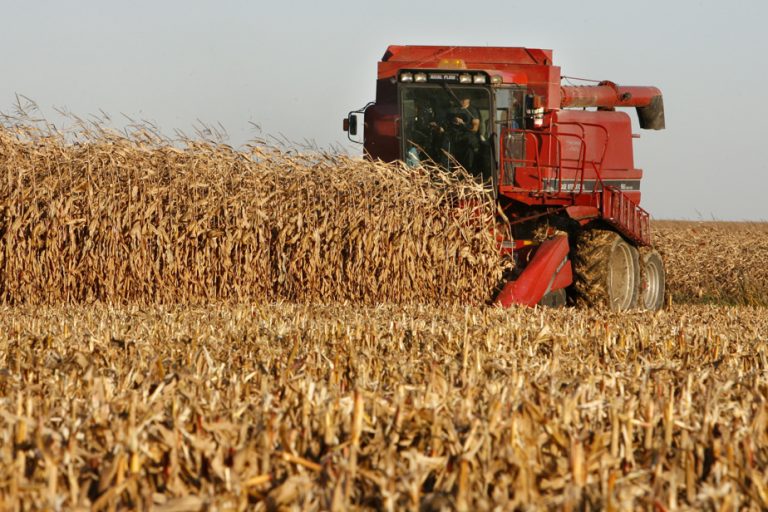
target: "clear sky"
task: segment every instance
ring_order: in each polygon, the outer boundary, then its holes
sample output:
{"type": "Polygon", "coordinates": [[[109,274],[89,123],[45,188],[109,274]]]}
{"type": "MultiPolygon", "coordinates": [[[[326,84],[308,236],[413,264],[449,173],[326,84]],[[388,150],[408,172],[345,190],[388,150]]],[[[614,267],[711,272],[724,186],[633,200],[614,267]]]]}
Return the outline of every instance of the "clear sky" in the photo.
{"type": "Polygon", "coordinates": [[[120,113],[157,123],[169,135],[178,129],[192,134],[197,120],[224,125],[234,146],[254,137],[283,136],[289,140],[360,151],[347,143],[340,123],[346,112],[373,100],[376,64],[389,44],[428,44],[550,47],[564,75],[611,80],[623,85],[655,85],[663,90],[668,129],[657,132],[643,130],[635,145],[636,164],[645,170],[643,205],[657,218],[740,220],[768,220],[768,146],[766,136],[768,73],[768,0],[647,0],[632,2],[611,0],[551,1],[488,0],[471,2],[398,0],[370,2],[347,0],[306,1],[108,0],[2,0],[0,111],[12,111],[16,92],[34,99],[48,117],[55,117],[54,109],[63,107],[81,116],[106,111],[121,125],[120,113]]]}

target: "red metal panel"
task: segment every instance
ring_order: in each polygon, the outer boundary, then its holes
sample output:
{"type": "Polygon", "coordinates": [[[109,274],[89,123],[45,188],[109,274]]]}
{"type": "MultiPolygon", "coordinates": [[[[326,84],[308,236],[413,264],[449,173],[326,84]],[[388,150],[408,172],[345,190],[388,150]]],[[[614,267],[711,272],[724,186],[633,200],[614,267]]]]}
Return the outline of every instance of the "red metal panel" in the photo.
{"type": "Polygon", "coordinates": [[[390,162],[402,159],[398,129],[400,112],[397,102],[397,87],[389,80],[377,80],[376,103],[365,111],[364,148],[367,156],[373,159],[379,159],[390,162]]]}
{"type": "Polygon", "coordinates": [[[399,119],[399,113],[395,110],[394,105],[377,105],[367,109],[365,113],[365,138],[364,147],[367,154],[373,159],[380,159],[387,162],[391,162],[401,159],[401,150],[397,130],[399,119]]]}
{"type": "Polygon", "coordinates": [[[552,65],[552,51],[539,49],[491,47],[423,46],[390,46],[378,65],[378,76],[380,80],[395,77],[400,69],[434,69],[449,61],[461,61],[463,69],[484,70],[491,74],[501,75],[505,83],[527,84],[532,92],[543,97],[543,106],[547,109],[557,109],[560,105],[560,68],[552,65]]]}
{"type": "Polygon", "coordinates": [[[582,224],[586,223],[600,216],[600,210],[594,206],[571,206],[566,208],[566,212],[568,216],[582,224]]]}
{"type": "MultiPolygon", "coordinates": [[[[586,160],[594,162],[601,162],[601,171],[616,170],[629,171],[634,169],[631,124],[630,116],[623,112],[570,110],[562,110],[555,113],[553,131],[558,134],[582,135],[586,143],[586,160]]],[[[564,151],[561,158],[571,159],[576,158],[580,146],[574,136],[563,141],[562,147],[564,151]]],[[[632,178],[639,179],[638,175],[632,178]]]]}
{"type": "Polygon", "coordinates": [[[514,304],[533,306],[539,303],[546,293],[569,286],[572,282],[572,273],[571,264],[568,259],[569,247],[567,236],[558,236],[542,243],[527,266],[516,280],[507,282],[497,297],[495,303],[505,307],[509,307],[514,304]]]}
{"type": "Polygon", "coordinates": [[[419,61],[426,62],[430,61],[436,63],[443,59],[459,59],[484,64],[519,64],[552,65],[552,50],[534,49],[519,47],[483,47],[396,45],[390,45],[382,58],[382,62],[410,62],[419,61]]]}

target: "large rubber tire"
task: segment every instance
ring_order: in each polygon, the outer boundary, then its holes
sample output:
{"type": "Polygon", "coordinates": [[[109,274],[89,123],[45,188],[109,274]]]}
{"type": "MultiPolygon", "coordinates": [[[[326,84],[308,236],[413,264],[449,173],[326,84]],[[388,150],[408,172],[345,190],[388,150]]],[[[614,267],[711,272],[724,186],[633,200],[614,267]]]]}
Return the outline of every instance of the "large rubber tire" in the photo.
{"type": "Polygon", "coordinates": [[[639,293],[640,275],[639,254],[636,248],[629,244],[616,232],[604,230],[587,230],[580,234],[574,258],[574,285],[579,303],[588,306],[606,306],[614,311],[624,311],[637,307],[639,293]]]}
{"type": "Polygon", "coordinates": [[[640,306],[647,310],[658,311],[663,307],[665,298],[665,284],[666,278],[664,265],[660,254],[656,250],[650,249],[648,250],[643,250],[641,254],[641,273],[640,296],[640,306]]]}

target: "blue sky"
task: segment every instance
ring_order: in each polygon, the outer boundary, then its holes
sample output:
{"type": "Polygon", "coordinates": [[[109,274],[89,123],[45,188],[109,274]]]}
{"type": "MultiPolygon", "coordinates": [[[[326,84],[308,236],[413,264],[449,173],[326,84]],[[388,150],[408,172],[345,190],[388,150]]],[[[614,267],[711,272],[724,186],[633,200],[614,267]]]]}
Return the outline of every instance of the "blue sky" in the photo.
{"type": "Polygon", "coordinates": [[[741,220],[768,220],[768,156],[764,147],[768,73],[766,69],[768,2],[753,0],[727,2],[708,0],[622,2],[597,0],[539,2],[510,0],[417,2],[397,0],[371,3],[343,0],[283,2],[178,0],[118,2],[104,0],[38,1],[2,0],[3,24],[0,39],[3,48],[0,111],[12,111],[16,92],[34,99],[48,117],[55,118],[54,108],[65,108],[82,116],[107,111],[119,126],[123,114],[157,123],[166,134],[178,129],[192,134],[197,120],[226,127],[233,145],[270,135],[357,151],[356,147],[346,144],[340,121],[346,112],[373,100],[376,63],[389,44],[434,44],[524,46],[554,49],[554,60],[565,75],[610,80],[626,85],[656,85],[664,92],[668,130],[658,132],[643,131],[635,146],[636,165],[645,169],[643,206],[657,218],[741,220]]]}

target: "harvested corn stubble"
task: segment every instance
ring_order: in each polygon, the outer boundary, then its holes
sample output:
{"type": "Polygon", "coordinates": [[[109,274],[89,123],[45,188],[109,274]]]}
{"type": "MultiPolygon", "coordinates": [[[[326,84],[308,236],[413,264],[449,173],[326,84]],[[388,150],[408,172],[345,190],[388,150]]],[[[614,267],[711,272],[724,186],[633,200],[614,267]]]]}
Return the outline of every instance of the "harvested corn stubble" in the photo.
{"type": "Polygon", "coordinates": [[[504,270],[492,230],[495,210],[491,198],[472,179],[431,169],[411,169],[331,155],[300,156],[257,147],[239,152],[225,145],[190,141],[182,150],[166,142],[122,137],[100,132],[74,144],[62,136],[35,137],[7,128],[0,131],[0,299],[7,303],[72,303],[98,300],[113,303],[190,303],[221,299],[310,302],[351,301],[362,303],[486,303],[504,270]]]}
{"type": "Polygon", "coordinates": [[[616,510],[764,510],[768,505],[768,319],[762,309],[679,305],[669,312],[616,314],[589,310],[550,310],[409,306],[127,306],[77,306],[0,307],[0,510],[17,509],[302,510],[441,510],[589,509],[616,510]]]}

